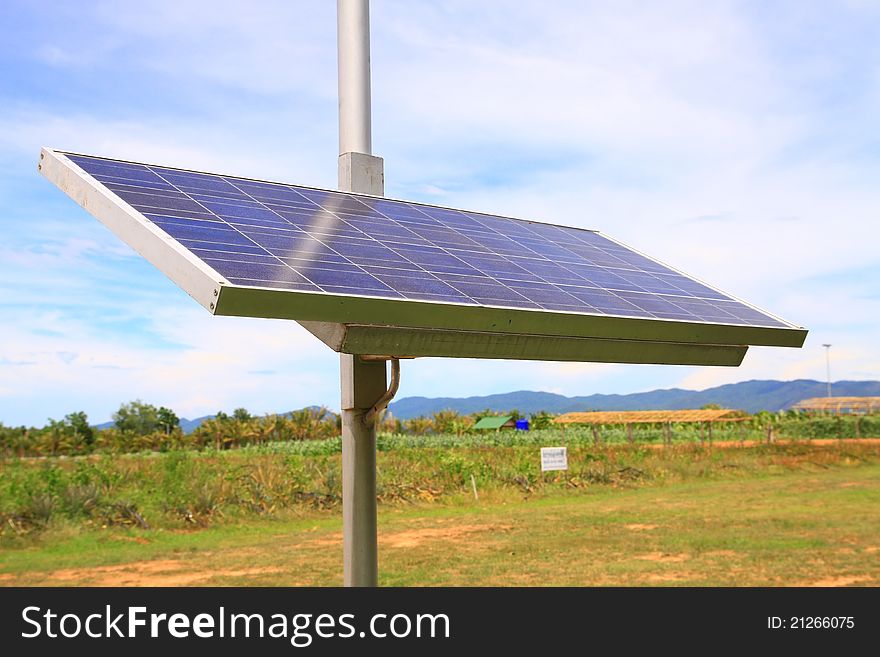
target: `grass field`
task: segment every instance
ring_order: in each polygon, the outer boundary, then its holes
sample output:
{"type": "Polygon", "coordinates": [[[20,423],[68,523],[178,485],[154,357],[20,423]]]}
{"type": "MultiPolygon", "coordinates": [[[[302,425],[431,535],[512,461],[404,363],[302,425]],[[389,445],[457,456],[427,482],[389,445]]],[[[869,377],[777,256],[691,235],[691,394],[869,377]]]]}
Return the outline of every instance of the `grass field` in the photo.
{"type": "MultiPolygon", "coordinates": [[[[596,453],[574,455],[574,479],[536,480],[532,486],[492,485],[484,480],[478,501],[468,494],[467,477],[430,501],[391,501],[380,505],[380,580],[383,585],[747,585],[880,585],[880,462],[876,447],[800,446],[796,448],[763,447],[653,454],[625,450],[615,454],[613,473],[638,465],[645,477],[584,480],[584,463],[596,464],[596,453]]],[[[230,514],[202,527],[167,524],[147,529],[120,527],[86,528],[64,521],[37,534],[6,543],[0,551],[0,584],[14,585],[341,585],[341,530],[339,507],[303,506],[261,517],[230,514]]],[[[485,459],[512,458],[517,454],[485,451],[457,455],[485,474],[485,459]]],[[[400,467],[412,455],[390,452],[380,456],[380,468],[400,467]]]]}

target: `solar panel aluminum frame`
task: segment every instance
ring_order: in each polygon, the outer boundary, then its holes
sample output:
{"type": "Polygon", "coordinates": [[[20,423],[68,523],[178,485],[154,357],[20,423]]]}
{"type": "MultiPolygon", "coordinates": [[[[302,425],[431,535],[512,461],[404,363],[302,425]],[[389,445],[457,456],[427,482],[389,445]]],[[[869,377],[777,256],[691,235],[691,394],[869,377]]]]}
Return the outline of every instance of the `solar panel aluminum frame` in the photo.
{"type": "Polygon", "coordinates": [[[409,300],[398,300],[234,285],[101,184],[60,151],[43,148],[38,169],[44,175],[211,312],[218,315],[287,319],[299,321],[335,350],[345,353],[408,356],[472,357],[613,362],[718,365],[739,365],[749,345],[801,347],[806,335],[805,329],[745,326],[640,318],[630,318],[409,300]]]}
{"type": "Polygon", "coordinates": [[[471,331],[464,331],[300,321],[303,326],[336,352],[365,355],[385,355],[389,357],[451,357],[586,362],[715,365],[737,366],[741,363],[747,350],[747,346],[733,345],[706,345],[554,336],[471,331]]]}
{"type": "Polygon", "coordinates": [[[58,187],[127,244],[185,291],[201,305],[213,313],[224,278],[120,198],[113,194],[61,152],[52,149],[42,148],[38,168],[39,172],[58,187]]]}

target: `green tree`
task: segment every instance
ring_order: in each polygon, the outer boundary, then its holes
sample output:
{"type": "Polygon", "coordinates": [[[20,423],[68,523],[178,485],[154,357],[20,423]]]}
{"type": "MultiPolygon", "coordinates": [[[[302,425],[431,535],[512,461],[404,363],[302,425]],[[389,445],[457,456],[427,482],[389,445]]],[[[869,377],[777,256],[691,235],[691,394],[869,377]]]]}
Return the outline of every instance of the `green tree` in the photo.
{"type": "Polygon", "coordinates": [[[180,419],[172,410],[163,406],[158,409],[157,414],[158,422],[166,436],[171,434],[174,429],[180,426],[180,419]]]}
{"type": "Polygon", "coordinates": [[[89,425],[87,414],[82,411],[67,414],[62,422],[70,427],[74,436],[87,447],[91,447],[95,441],[95,430],[89,425]]]}
{"type": "Polygon", "coordinates": [[[254,418],[247,409],[242,407],[234,410],[232,416],[235,420],[243,422],[247,422],[253,420],[254,418]]]}
{"type": "Polygon", "coordinates": [[[224,443],[224,437],[228,432],[228,426],[230,419],[228,415],[220,411],[212,418],[207,419],[201,423],[194,433],[194,437],[203,445],[207,445],[213,443],[214,448],[218,450],[222,448],[224,443]]]}
{"type": "Polygon", "coordinates": [[[33,451],[33,440],[32,431],[25,426],[15,427],[6,427],[0,422],[0,441],[7,457],[15,456],[22,457],[33,451]]]}
{"type": "Polygon", "coordinates": [[[49,418],[47,424],[40,433],[43,452],[54,456],[70,448],[71,444],[72,430],[70,426],[66,424],[64,420],[56,420],[49,418]]]}
{"type": "Polygon", "coordinates": [[[152,405],[143,403],[140,399],[127,404],[123,404],[112,417],[116,428],[122,433],[143,436],[153,433],[162,428],[159,417],[159,409],[152,405]]]}
{"type": "Polygon", "coordinates": [[[450,409],[446,409],[433,413],[431,420],[433,426],[433,430],[437,433],[456,433],[461,423],[462,417],[457,411],[450,409]]]}
{"type": "Polygon", "coordinates": [[[540,411],[536,413],[533,413],[530,417],[530,429],[545,429],[553,427],[553,415],[545,411],[540,411]]]}
{"type": "Polygon", "coordinates": [[[337,435],[336,418],[326,407],[312,408],[307,407],[290,413],[285,424],[291,440],[314,440],[326,438],[337,435]]]}
{"type": "Polygon", "coordinates": [[[423,416],[411,418],[404,422],[404,428],[406,432],[416,435],[424,435],[430,432],[433,428],[433,423],[431,419],[423,416]]]}

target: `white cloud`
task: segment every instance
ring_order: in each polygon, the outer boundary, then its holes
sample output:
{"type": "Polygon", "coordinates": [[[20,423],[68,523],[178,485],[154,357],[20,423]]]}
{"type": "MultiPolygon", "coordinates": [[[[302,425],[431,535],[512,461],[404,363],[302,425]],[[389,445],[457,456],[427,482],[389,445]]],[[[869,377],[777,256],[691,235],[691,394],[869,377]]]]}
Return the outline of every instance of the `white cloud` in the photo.
{"type": "MultiPolygon", "coordinates": [[[[413,2],[373,2],[374,146],[386,160],[388,195],[597,229],[813,331],[804,350],[756,348],[739,369],[426,360],[405,363],[401,395],[473,395],[516,389],[543,389],[575,394],[630,391],[677,385],[697,388],[751,378],[824,378],[822,342],[835,343],[833,378],[880,378],[877,224],[877,114],[880,109],[878,39],[871,37],[872,3],[764,6],[718,3],[413,2]]],[[[107,2],[73,9],[57,24],[34,12],[35,63],[68,74],[70,86],[48,99],[22,88],[4,91],[0,114],[0,159],[17,181],[43,144],[143,161],[327,186],[334,185],[336,152],[334,3],[267,2],[257,11],[247,4],[161,1],[126,7],[107,2]]],[[[238,404],[261,412],[310,403],[337,404],[336,357],[293,323],[210,318],[101,228],[74,222],[78,209],[54,218],[33,194],[28,205],[3,208],[0,219],[15,232],[0,254],[0,267],[26,283],[4,287],[0,375],[0,419],[62,414],[83,406],[97,418],[136,395],[194,416],[238,404]]],[[[46,204],[59,200],[45,183],[46,204]]]]}
{"type": "Polygon", "coordinates": [[[78,318],[62,312],[29,313],[23,316],[10,316],[11,324],[4,325],[0,354],[0,367],[10,375],[10,383],[0,391],[0,415],[7,424],[41,421],[40,413],[56,416],[84,408],[95,421],[106,420],[120,403],[139,398],[151,403],[173,406],[179,414],[190,417],[243,405],[258,413],[286,410],[336,399],[338,387],[329,373],[338,369],[338,358],[326,348],[318,348],[316,340],[293,322],[211,317],[208,313],[185,302],[139,311],[142,329],[157,338],[158,346],[145,346],[141,340],[133,341],[120,334],[108,338],[106,332],[93,327],[86,316],[78,318]]]}

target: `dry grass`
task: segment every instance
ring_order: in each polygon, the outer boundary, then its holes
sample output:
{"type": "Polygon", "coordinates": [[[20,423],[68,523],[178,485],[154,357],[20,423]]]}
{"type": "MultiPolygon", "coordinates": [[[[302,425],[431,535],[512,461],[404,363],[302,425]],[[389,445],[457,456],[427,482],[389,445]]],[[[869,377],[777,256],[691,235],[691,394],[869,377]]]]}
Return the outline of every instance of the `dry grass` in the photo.
{"type": "MultiPolygon", "coordinates": [[[[500,493],[487,500],[383,509],[380,515],[380,572],[383,585],[540,585],[732,586],[783,585],[825,586],[880,585],[880,465],[865,464],[857,466],[680,482],[635,488],[555,489],[542,498],[500,493]]],[[[338,514],[294,520],[257,519],[239,525],[227,524],[194,531],[117,529],[111,532],[45,536],[41,545],[0,552],[0,585],[286,585],[340,585],[341,539],[338,514]]]]}

